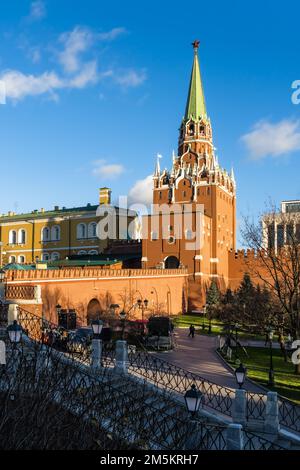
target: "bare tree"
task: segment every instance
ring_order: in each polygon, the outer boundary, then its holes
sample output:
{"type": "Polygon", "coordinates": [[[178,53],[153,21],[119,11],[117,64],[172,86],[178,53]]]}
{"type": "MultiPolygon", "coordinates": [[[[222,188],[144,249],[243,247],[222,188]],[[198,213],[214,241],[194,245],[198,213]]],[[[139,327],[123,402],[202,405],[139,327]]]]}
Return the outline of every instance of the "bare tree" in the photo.
{"type": "Polygon", "coordinates": [[[253,256],[247,256],[246,261],[247,267],[250,274],[262,282],[277,299],[280,307],[276,312],[277,320],[277,324],[284,324],[290,331],[294,339],[300,338],[300,214],[295,212],[280,212],[270,204],[270,208],[263,214],[257,223],[248,217],[244,217],[244,222],[242,230],[242,235],[246,245],[254,250],[253,256]]]}

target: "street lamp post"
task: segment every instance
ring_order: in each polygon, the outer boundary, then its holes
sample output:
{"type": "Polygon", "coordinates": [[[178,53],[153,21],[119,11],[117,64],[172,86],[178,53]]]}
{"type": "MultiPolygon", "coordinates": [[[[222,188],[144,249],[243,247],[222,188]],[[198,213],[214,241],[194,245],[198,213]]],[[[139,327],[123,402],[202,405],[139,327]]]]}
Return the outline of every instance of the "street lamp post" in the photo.
{"type": "Polygon", "coordinates": [[[99,319],[94,319],[91,324],[93,332],[92,347],[92,367],[96,368],[101,366],[102,346],[102,341],[100,338],[103,326],[103,321],[99,319]]]}
{"type": "Polygon", "coordinates": [[[269,380],[268,385],[270,386],[274,386],[274,377],[273,358],[273,338],[274,332],[272,328],[273,327],[269,327],[268,333],[270,348],[270,359],[269,376],[269,380]]]}
{"type": "Polygon", "coordinates": [[[190,415],[189,429],[188,438],[185,444],[185,450],[193,450],[197,448],[199,432],[199,425],[201,428],[201,422],[196,416],[202,404],[203,396],[202,392],[197,389],[195,384],[192,384],[190,389],[186,391],[184,396],[186,408],[190,415]]]}
{"type": "Polygon", "coordinates": [[[187,390],[184,396],[186,407],[190,414],[193,419],[199,410],[202,403],[202,396],[203,396],[202,392],[197,389],[195,384],[192,384],[191,389],[187,390]]]}
{"type": "Polygon", "coordinates": [[[235,371],[235,374],[236,380],[240,389],[241,389],[244,383],[246,377],[246,373],[247,371],[245,367],[244,367],[242,363],[241,363],[235,371]]]}
{"type": "Polygon", "coordinates": [[[205,330],[205,321],[206,309],[206,305],[203,305],[203,314],[202,329],[204,333],[205,330]]]}
{"type": "Polygon", "coordinates": [[[148,305],[148,300],[146,299],[145,298],[143,302],[142,299],[138,299],[137,303],[139,308],[142,312],[142,320],[144,320],[144,311],[147,309],[148,305]]]}
{"type": "Polygon", "coordinates": [[[122,340],[124,340],[125,334],[125,323],[127,314],[126,313],[123,309],[120,313],[120,317],[122,322],[122,340]]]}
{"type": "Polygon", "coordinates": [[[23,330],[21,326],[17,323],[17,320],[14,320],[12,324],[7,327],[7,331],[10,341],[14,350],[17,346],[21,341],[23,330]]]}
{"type": "Polygon", "coordinates": [[[238,359],[238,326],[239,326],[236,322],[234,326],[235,330],[235,345],[236,343],[235,348],[235,359],[238,359]]]}

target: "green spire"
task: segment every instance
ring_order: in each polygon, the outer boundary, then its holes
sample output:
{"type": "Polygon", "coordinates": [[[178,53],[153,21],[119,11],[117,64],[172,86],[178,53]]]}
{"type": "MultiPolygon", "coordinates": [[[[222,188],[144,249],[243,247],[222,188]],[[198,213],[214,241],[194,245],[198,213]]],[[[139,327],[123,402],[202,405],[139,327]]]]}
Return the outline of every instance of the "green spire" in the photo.
{"type": "Polygon", "coordinates": [[[186,105],[185,115],[184,120],[194,119],[196,122],[200,117],[207,118],[205,101],[202,83],[201,77],[198,57],[198,53],[199,41],[195,40],[192,44],[194,49],[194,58],[191,76],[188,97],[186,105]]]}

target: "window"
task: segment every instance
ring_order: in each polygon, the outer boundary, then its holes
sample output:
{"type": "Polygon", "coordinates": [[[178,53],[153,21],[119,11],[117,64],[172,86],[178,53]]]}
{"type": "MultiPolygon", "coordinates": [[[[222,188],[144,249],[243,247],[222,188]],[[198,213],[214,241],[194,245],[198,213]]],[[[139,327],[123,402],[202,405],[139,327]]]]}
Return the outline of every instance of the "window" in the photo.
{"type": "Polygon", "coordinates": [[[17,242],[17,234],[15,230],[11,230],[9,233],[9,244],[16,244],[17,242]]]}
{"type": "Polygon", "coordinates": [[[78,253],[78,255],[86,255],[87,253],[88,252],[84,250],[80,250],[78,253]]]}
{"type": "Polygon", "coordinates": [[[91,222],[88,226],[88,238],[95,238],[97,235],[97,224],[95,222],[91,222]]]}
{"type": "Polygon", "coordinates": [[[14,256],[10,256],[9,259],[9,263],[15,263],[16,261],[16,257],[14,256]]]}
{"type": "Polygon", "coordinates": [[[49,241],[50,239],[50,229],[48,227],[44,227],[42,230],[41,235],[41,240],[44,241],[49,241]]]}
{"type": "Polygon", "coordinates": [[[82,239],[86,238],[86,225],[87,224],[81,223],[77,225],[77,239],[82,239]]]}
{"type": "Polygon", "coordinates": [[[60,226],[56,225],[51,228],[51,239],[52,241],[56,241],[60,240],[60,226]]]}
{"type": "Polygon", "coordinates": [[[51,255],[51,260],[54,261],[59,260],[60,256],[59,253],[55,252],[54,251],[51,255]]]}
{"type": "Polygon", "coordinates": [[[162,199],[162,192],[160,190],[159,195],[159,199],[162,199]]]}
{"type": "Polygon", "coordinates": [[[18,233],[18,243],[21,244],[25,244],[26,242],[26,231],[24,229],[20,229],[18,233]]]}
{"type": "Polygon", "coordinates": [[[18,259],[18,261],[20,264],[24,264],[25,262],[25,256],[24,255],[20,255],[18,259]]]}
{"type": "Polygon", "coordinates": [[[41,257],[42,261],[48,261],[49,259],[50,258],[48,253],[43,253],[41,257]]]}
{"type": "Polygon", "coordinates": [[[90,255],[98,255],[98,251],[96,250],[91,250],[87,253],[90,255]]]}

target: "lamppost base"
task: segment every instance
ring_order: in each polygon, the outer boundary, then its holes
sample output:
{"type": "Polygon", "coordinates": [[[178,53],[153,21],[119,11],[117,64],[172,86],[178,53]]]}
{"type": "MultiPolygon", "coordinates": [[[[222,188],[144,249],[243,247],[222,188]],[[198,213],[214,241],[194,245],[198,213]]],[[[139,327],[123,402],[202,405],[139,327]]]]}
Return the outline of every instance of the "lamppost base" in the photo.
{"type": "Polygon", "coordinates": [[[274,372],[271,368],[269,371],[269,378],[268,385],[270,386],[274,386],[274,372]]]}

